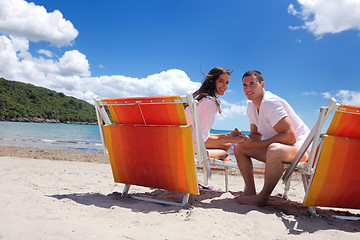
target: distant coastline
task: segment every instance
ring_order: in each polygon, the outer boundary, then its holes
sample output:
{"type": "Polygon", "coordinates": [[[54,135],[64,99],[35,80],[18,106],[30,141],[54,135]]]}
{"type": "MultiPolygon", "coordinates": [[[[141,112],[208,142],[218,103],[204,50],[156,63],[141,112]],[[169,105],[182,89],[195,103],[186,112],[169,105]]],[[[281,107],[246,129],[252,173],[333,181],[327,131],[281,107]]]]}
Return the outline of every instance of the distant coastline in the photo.
{"type": "Polygon", "coordinates": [[[85,125],[94,124],[97,120],[95,109],[93,105],[85,101],[69,96],[67,96],[63,93],[21,82],[8,80],[0,77],[0,121],[21,122],[50,123],[87,124],[85,125]]]}

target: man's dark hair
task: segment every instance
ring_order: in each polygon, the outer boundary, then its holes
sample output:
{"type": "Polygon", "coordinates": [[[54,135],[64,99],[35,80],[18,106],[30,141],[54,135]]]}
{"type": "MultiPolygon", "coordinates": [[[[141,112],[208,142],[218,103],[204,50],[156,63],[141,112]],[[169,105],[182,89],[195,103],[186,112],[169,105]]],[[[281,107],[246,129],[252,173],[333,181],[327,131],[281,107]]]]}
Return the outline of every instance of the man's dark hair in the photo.
{"type": "Polygon", "coordinates": [[[245,72],[242,78],[243,80],[244,78],[245,77],[250,76],[254,76],[258,79],[259,83],[263,82],[264,81],[263,76],[264,75],[260,74],[262,73],[256,70],[251,70],[246,72],[245,72]]]}

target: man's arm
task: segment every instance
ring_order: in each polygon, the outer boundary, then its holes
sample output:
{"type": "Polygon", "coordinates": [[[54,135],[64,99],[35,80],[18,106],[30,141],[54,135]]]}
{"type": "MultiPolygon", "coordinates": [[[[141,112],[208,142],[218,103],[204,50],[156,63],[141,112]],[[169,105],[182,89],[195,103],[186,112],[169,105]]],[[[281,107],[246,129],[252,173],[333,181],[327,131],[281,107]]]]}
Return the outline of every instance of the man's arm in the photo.
{"type": "Polygon", "coordinates": [[[255,141],[259,141],[263,139],[263,137],[258,131],[258,129],[256,125],[254,124],[250,124],[250,131],[249,138],[255,141]]]}
{"type": "Polygon", "coordinates": [[[270,138],[263,140],[262,141],[262,136],[257,132],[257,128],[254,124],[255,129],[251,129],[250,139],[247,140],[242,143],[248,145],[248,147],[257,148],[264,148],[268,147],[271,143],[276,143],[274,142],[290,145],[292,145],[296,143],[296,135],[291,121],[289,117],[285,116],[287,117],[282,118],[274,127],[274,129],[278,134],[270,138]]]}

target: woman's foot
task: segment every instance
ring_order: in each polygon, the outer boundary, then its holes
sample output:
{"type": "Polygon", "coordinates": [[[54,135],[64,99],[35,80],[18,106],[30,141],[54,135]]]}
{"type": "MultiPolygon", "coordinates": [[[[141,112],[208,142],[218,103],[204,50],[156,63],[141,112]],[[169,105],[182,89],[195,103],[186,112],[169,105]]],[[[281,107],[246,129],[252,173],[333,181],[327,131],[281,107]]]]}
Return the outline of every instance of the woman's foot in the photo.
{"type": "Polygon", "coordinates": [[[198,188],[201,190],[206,190],[213,191],[216,190],[212,187],[207,187],[201,184],[198,184],[198,188]]]}

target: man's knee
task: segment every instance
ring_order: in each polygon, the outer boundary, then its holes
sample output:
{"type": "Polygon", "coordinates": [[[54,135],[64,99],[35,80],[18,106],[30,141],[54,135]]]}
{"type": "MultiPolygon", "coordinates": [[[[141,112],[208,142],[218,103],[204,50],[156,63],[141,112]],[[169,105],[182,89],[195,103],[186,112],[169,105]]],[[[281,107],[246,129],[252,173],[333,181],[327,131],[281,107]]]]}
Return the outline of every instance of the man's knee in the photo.
{"type": "Polygon", "coordinates": [[[278,143],[273,143],[269,145],[267,150],[267,154],[271,154],[272,155],[278,153],[282,150],[282,144],[278,143]]]}
{"type": "Polygon", "coordinates": [[[279,143],[273,143],[269,145],[269,146],[266,153],[266,162],[271,161],[276,161],[287,162],[290,160],[287,158],[291,158],[293,157],[293,153],[294,151],[292,147],[279,143]]]}
{"type": "Polygon", "coordinates": [[[234,147],[234,153],[236,154],[240,154],[244,153],[244,149],[242,145],[243,144],[235,144],[234,147]]]}

